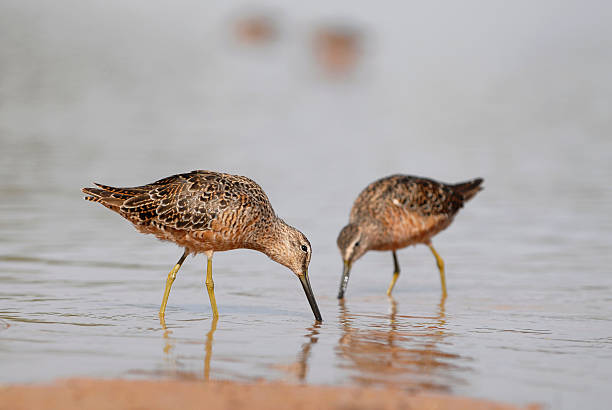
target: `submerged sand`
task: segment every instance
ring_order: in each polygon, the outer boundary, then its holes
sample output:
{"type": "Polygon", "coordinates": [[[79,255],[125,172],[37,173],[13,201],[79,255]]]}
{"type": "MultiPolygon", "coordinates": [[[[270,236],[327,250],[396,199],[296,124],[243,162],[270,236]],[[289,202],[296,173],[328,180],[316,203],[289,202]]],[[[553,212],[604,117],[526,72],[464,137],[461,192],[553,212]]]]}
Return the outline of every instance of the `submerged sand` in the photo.
{"type": "Polygon", "coordinates": [[[190,381],[146,381],[71,379],[47,385],[15,385],[0,387],[0,410],[39,409],[61,409],[65,410],[80,409],[178,409],[182,410],[197,409],[252,409],[256,410],[293,409],[381,409],[459,409],[477,410],[482,409],[509,410],[518,407],[489,401],[441,395],[411,394],[400,390],[350,387],[333,387],[302,385],[291,385],[277,382],[271,383],[266,382],[249,384],[217,381],[206,382],[190,381]]]}

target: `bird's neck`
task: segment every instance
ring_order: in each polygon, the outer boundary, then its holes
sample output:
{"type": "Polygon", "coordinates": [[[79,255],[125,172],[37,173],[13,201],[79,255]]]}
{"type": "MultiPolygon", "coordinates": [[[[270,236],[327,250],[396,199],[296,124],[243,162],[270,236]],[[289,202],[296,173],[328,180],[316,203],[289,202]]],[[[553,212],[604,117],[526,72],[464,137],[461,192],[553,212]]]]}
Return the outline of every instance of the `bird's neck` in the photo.
{"type": "Polygon", "coordinates": [[[275,220],[259,228],[258,233],[254,239],[250,244],[250,247],[265,254],[272,259],[279,263],[284,264],[279,258],[282,253],[284,248],[288,245],[288,233],[291,228],[281,218],[276,218],[275,220]]]}

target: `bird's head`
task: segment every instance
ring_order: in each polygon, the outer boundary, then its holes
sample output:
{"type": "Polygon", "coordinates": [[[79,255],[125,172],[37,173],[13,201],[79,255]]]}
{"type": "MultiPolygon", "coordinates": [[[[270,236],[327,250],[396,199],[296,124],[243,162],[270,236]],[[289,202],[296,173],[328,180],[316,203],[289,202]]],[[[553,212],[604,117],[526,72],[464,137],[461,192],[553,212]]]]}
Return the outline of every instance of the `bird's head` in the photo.
{"type": "Polygon", "coordinates": [[[368,243],[367,238],[360,226],[354,223],[352,223],[347,225],[341,230],[337,239],[337,244],[344,262],[351,264],[362,256],[368,249],[368,243]]]}
{"type": "Polygon", "coordinates": [[[312,251],[311,244],[303,233],[281,221],[277,228],[275,235],[275,240],[265,249],[265,253],[273,260],[287,267],[297,276],[301,283],[317,322],[322,320],[309,280],[308,271],[312,251]]]}
{"type": "Polygon", "coordinates": [[[337,244],[344,264],[338,296],[339,300],[343,298],[347,285],[352,264],[364,254],[369,249],[368,237],[360,226],[354,223],[350,223],[341,230],[337,239],[337,244]]]}

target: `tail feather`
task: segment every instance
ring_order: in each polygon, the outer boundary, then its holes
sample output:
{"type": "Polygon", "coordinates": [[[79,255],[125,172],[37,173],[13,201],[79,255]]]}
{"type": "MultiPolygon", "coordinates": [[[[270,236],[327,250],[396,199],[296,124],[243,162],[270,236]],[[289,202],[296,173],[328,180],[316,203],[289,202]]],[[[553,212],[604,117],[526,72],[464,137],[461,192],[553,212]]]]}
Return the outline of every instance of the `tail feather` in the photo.
{"type": "Polygon", "coordinates": [[[463,197],[464,201],[468,201],[473,197],[480,191],[484,188],[480,186],[484,180],[481,178],[476,178],[476,179],[469,181],[464,182],[452,185],[456,192],[460,193],[463,197]]]}
{"type": "Polygon", "coordinates": [[[118,189],[98,184],[95,184],[103,189],[87,187],[82,189],[82,192],[88,195],[83,199],[94,202],[97,202],[114,211],[118,212],[122,204],[128,199],[136,194],[129,193],[123,189],[118,189]]]}
{"type": "Polygon", "coordinates": [[[88,196],[84,197],[85,200],[95,202],[102,202],[100,198],[98,197],[91,196],[88,196]]]}
{"type": "Polygon", "coordinates": [[[117,196],[125,197],[125,199],[135,196],[143,192],[142,188],[134,188],[118,187],[114,187],[97,183],[93,183],[102,190],[116,195],[117,196]]]}

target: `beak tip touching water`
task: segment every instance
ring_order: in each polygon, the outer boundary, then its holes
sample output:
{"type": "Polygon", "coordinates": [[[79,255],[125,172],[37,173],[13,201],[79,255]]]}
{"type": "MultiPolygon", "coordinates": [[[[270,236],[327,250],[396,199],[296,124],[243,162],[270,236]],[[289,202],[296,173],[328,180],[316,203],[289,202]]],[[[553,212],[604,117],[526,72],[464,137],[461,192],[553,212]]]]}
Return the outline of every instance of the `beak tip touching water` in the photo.
{"type": "Polygon", "coordinates": [[[342,281],[341,284],[339,292],[338,291],[337,299],[343,299],[344,297],[345,290],[342,285],[342,281]]]}
{"type": "Polygon", "coordinates": [[[308,276],[307,272],[304,274],[298,276],[299,278],[307,298],[312,310],[315,317],[316,321],[322,322],[322,317],[321,315],[315,299],[314,294],[311,287],[308,276]]]}

